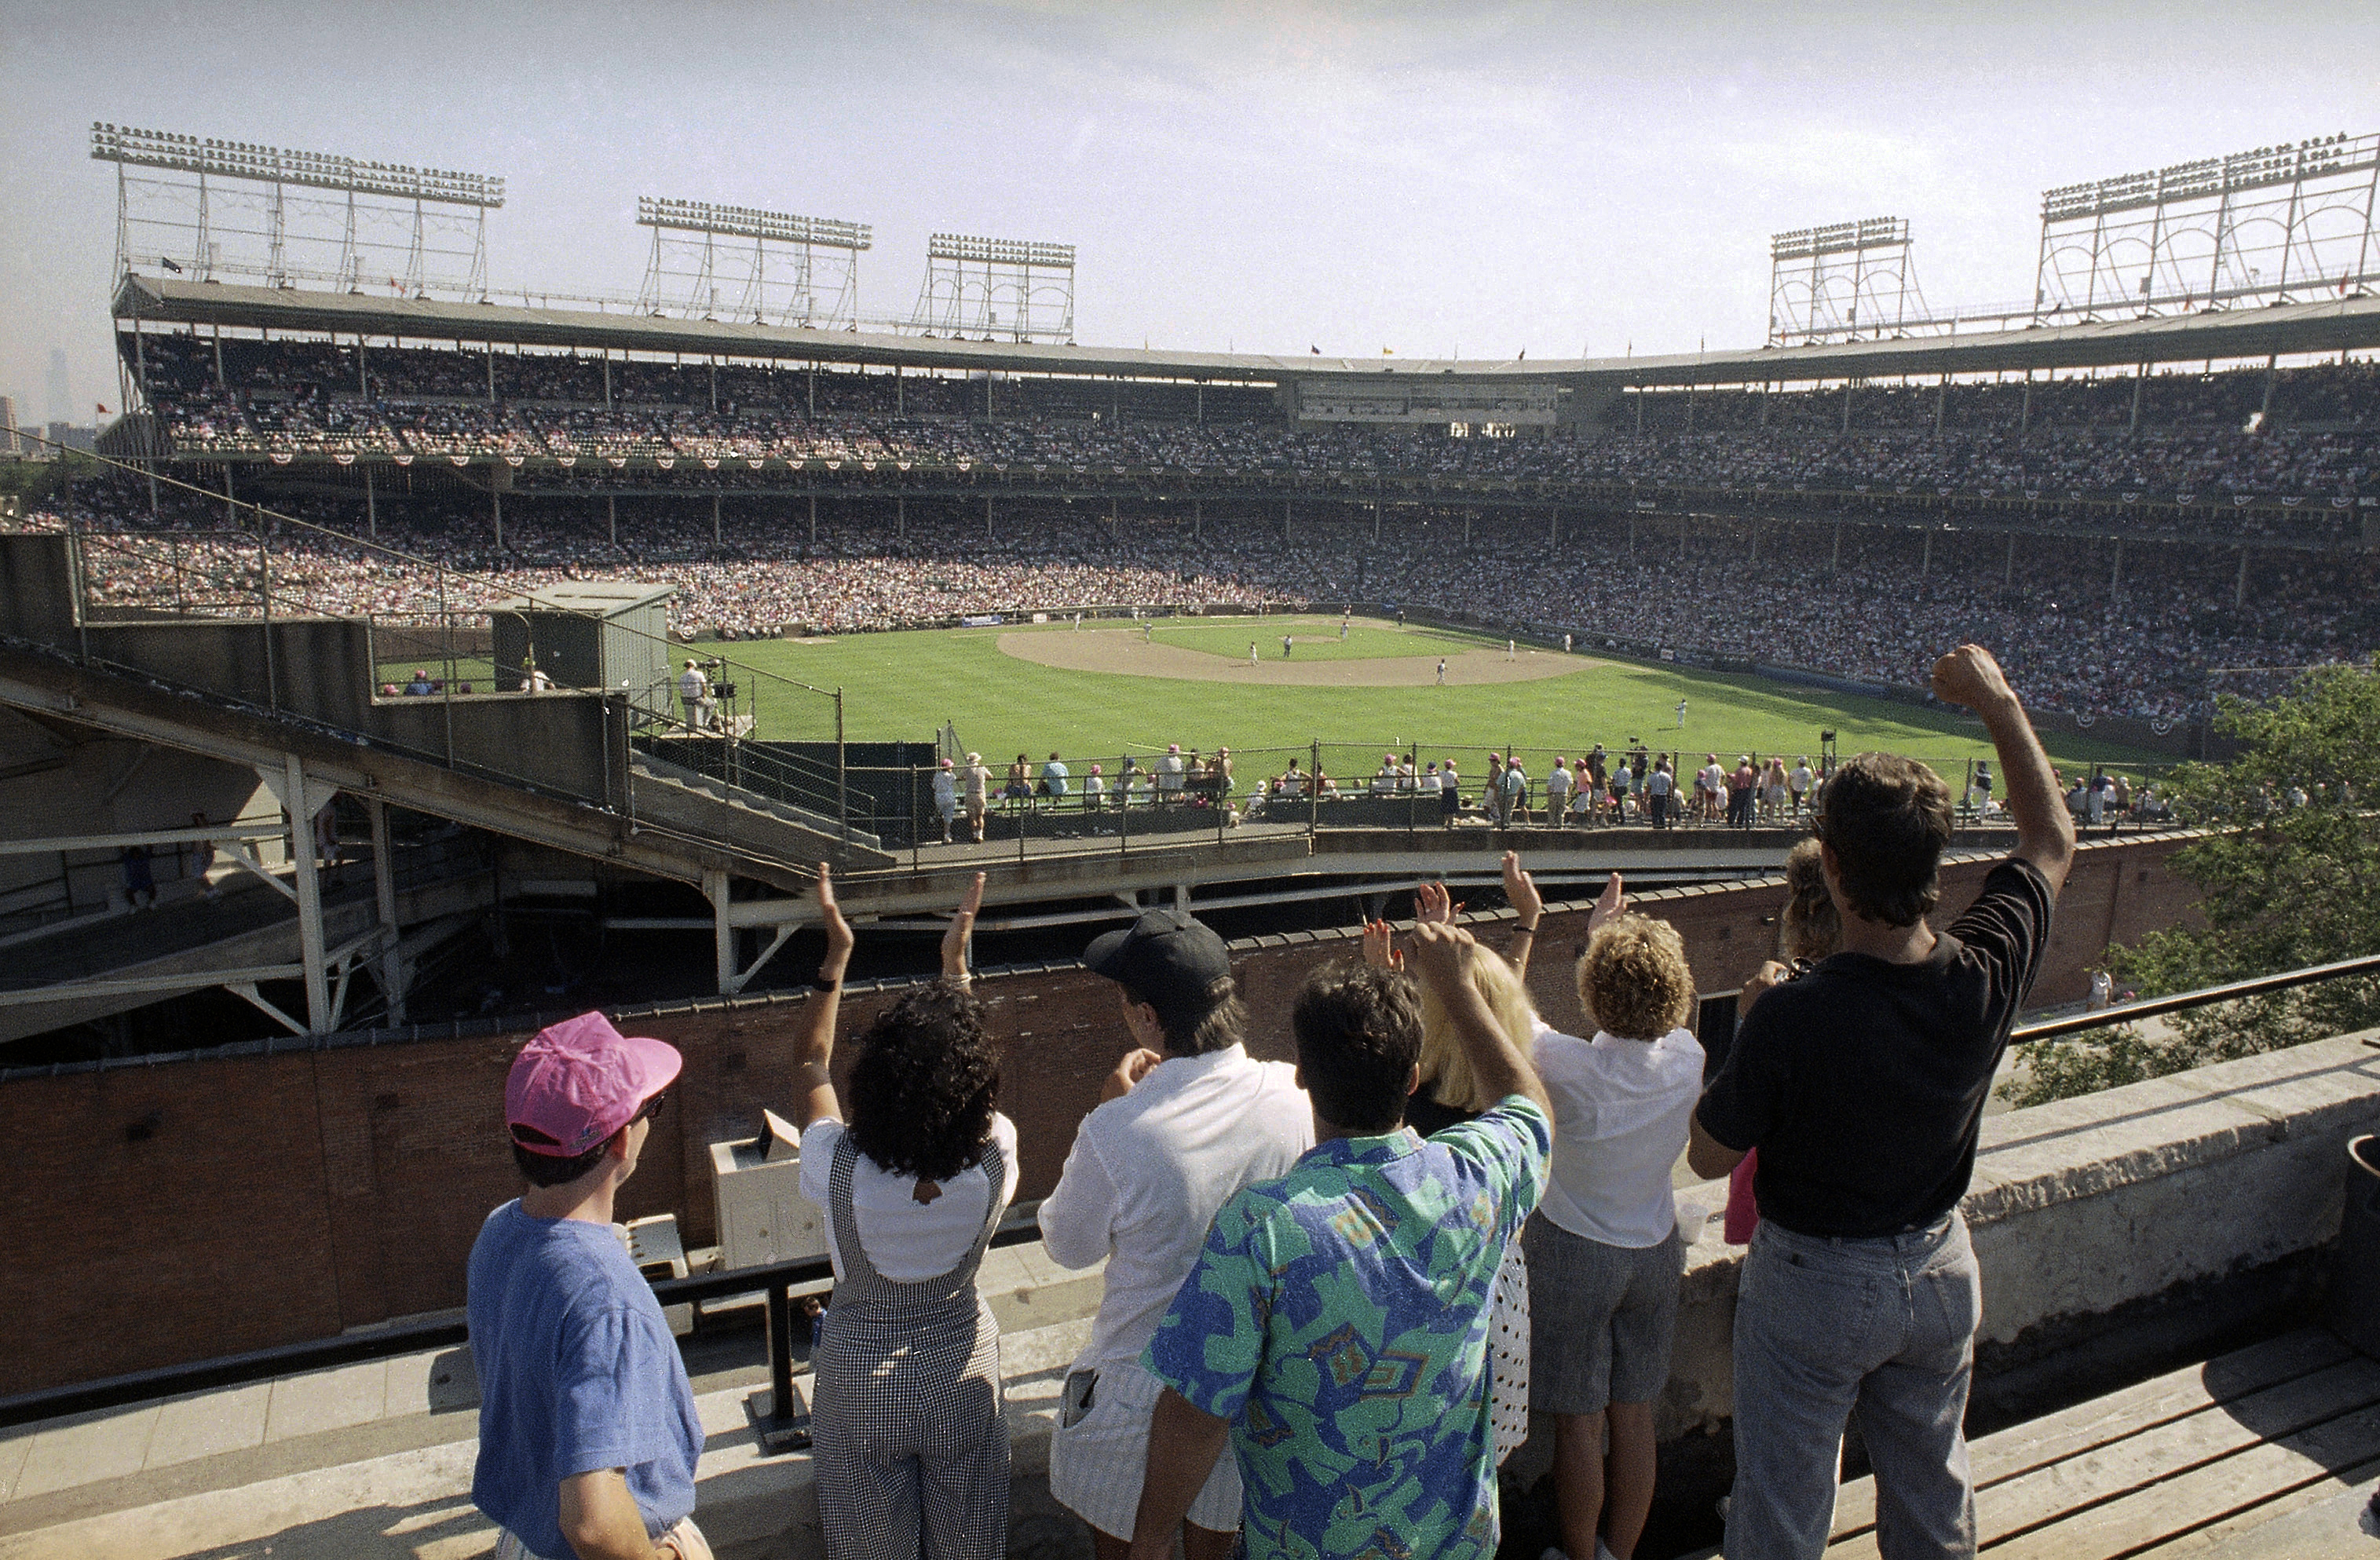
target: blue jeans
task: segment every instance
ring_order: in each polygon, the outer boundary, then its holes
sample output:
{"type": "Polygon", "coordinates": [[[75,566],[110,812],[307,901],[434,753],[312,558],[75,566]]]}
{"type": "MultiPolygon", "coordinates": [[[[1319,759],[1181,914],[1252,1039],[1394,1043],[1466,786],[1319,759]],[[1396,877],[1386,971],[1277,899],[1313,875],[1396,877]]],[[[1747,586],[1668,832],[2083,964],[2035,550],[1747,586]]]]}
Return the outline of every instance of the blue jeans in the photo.
{"type": "Polygon", "coordinates": [[[1834,1508],[1839,1448],[1849,1415],[1855,1410],[1876,1476],[1878,1548],[1885,1560],[1974,1555],[1976,1547],[1972,1476],[1962,1431],[1980,1309],[1980,1276],[1963,1220],[1955,1212],[1929,1228],[1895,1237],[1852,1240],[1803,1237],[1765,1220],[1755,1233],[1741,1276],[1733,1343],[1735,1481],[1724,1547],[1730,1560],[1817,1557],[1827,1545],[1834,1508]]]}

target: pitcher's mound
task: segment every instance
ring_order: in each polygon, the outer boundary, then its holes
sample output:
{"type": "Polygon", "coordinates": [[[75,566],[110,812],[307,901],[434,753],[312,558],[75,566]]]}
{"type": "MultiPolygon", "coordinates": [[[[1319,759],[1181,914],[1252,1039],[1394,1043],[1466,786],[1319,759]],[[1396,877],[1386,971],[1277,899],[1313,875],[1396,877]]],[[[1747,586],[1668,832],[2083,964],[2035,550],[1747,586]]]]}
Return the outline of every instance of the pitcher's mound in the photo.
{"type": "MultiPolygon", "coordinates": [[[[1375,659],[1303,660],[1265,656],[1253,664],[1244,659],[1224,658],[1160,642],[1145,642],[1140,629],[1084,629],[1076,631],[1010,632],[996,640],[1000,652],[1022,660],[1062,670],[1106,672],[1166,679],[1239,683],[1258,685],[1398,687],[1431,685],[1437,681],[1439,658],[1435,655],[1375,659]]],[[[1598,663],[1585,657],[1523,647],[1512,660],[1500,649],[1481,647],[1445,656],[1447,685],[1475,685],[1542,680],[1585,670],[1598,663]]]]}

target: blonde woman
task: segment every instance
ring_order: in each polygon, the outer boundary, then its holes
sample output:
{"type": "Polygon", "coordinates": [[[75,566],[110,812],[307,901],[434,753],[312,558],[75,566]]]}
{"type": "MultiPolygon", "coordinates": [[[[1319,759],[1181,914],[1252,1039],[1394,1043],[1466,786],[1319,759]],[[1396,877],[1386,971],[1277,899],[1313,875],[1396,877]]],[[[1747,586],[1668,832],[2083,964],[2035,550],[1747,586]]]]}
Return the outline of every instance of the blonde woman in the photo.
{"type": "MultiPolygon", "coordinates": [[[[1520,1241],[1509,1244],[1498,1273],[1489,1317],[1489,1408],[1496,1459],[1500,1464],[1527,1438],[1531,1332],[1526,1266],[1520,1241]]],[[[1405,1107],[1404,1123],[1425,1137],[1475,1118],[1495,1105],[1499,1097],[1479,1082],[1468,1061],[1448,1010],[1425,982],[1421,987],[1422,1043],[1417,1067],[1419,1082],[1405,1107]]],[[[1513,1044],[1524,1046],[1539,1025],[1523,985],[1523,969],[1543,905],[1513,852],[1503,856],[1507,892],[1521,921],[1513,934],[1521,969],[1480,944],[1466,944],[1462,950],[1465,973],[1513,1044]]],[[[1458,911],[1443,883],[1425,883],[1416,889],[1416,921],[1452,925],[1458,911]]],[[[1365,927],[1364,954],[1366,961],[1382,969],[1402,969],[1402,961],[1385,921],[1365,927]]]]}

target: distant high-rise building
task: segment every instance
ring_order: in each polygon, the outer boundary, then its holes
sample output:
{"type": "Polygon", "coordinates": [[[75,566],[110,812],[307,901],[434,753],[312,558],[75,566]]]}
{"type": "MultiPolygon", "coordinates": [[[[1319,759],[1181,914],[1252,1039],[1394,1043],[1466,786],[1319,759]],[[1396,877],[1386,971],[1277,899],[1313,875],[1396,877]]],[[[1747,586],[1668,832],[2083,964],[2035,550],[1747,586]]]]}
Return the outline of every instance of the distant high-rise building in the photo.
{"type": "Polygon", "coordinates": [[[75,411],[69,393],[69,381],[67,356],[63,349],[53,349],[50,355],[46,386],[47,393],[47,420],[51,422],[67,422],[72,420],[75,411]]]}
{"type": "Polygon", "coordinates": [[[15,403],[12,397],[0,394],[0,454],[16,456],[23,453],[15,403]]]}
{"type": "MultiPolygon", "coordinates": [[[[55,446],[89,453],[94,451],[97,429],[94,426],[75,424],[64,421],[54,421],[47,425],[46,435],[55,446]]],[[[58,451],[52,449],[44,453],[55,454],[58,451]]]]}

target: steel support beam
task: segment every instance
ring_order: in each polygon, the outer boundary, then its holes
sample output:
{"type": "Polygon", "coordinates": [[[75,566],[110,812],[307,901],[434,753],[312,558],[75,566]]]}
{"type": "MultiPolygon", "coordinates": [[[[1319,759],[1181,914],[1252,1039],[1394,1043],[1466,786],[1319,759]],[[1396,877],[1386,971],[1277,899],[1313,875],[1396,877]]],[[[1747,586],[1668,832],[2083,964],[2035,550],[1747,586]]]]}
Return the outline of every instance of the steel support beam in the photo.
{"type": "Polygon", "coordinates": [[[406,986],[398,946],[400,939],[387,805],[382,799],[373,796],[364,801],[370,826],[378,922],[386,935],[379,959],[378,975],[392,1024],[406,1023],[406,986]]]}
{"type": "Polygon", "coordinates": [[[307,1001],[308,1033],[326,1034],[334,1026],[328,984],[318,866],[313,824],[315,810],[297,811],[310,801],[301,757],[294,753],[285,756],[287,787],[285,806],[290,808],[290,855],[295,865],[298,907],[307,1001]]]}

